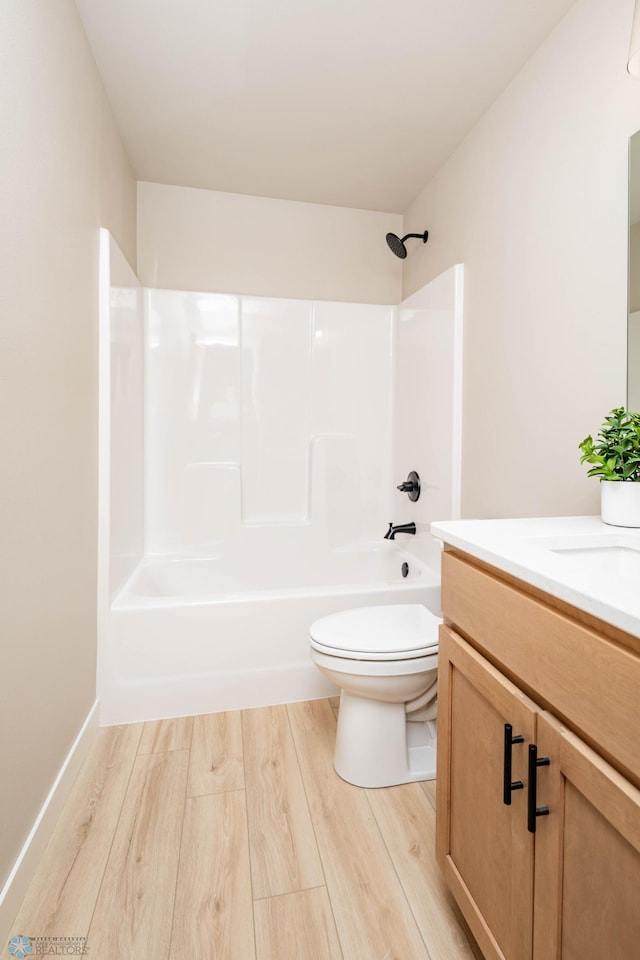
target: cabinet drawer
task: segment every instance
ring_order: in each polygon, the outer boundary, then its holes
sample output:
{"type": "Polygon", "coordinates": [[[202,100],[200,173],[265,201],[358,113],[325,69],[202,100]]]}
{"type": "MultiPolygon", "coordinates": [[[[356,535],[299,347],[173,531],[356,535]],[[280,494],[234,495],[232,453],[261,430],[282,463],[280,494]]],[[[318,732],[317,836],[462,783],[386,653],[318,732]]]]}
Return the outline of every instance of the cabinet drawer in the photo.
{"type": "Polygon", "coordinates": [[[442,557],[442,608],[445,619],[542,705],[550,709],[640,787],[640,657],[573,619],[456,555],[445,552],[442,557]]]}

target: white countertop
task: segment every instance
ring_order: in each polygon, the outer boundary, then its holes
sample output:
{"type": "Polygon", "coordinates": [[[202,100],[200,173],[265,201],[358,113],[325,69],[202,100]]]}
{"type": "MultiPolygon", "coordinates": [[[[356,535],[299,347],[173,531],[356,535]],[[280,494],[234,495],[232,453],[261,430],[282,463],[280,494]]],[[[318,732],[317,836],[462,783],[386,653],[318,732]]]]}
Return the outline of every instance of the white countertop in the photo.
{"type": "Polygon", "coordinates": [[[599,517],[556,517],[546,518],[447,521],[432,523],[431,532],[434,537],[635,636],[640,637],[640,529],[617,527],[602,523],[599,517]]]}

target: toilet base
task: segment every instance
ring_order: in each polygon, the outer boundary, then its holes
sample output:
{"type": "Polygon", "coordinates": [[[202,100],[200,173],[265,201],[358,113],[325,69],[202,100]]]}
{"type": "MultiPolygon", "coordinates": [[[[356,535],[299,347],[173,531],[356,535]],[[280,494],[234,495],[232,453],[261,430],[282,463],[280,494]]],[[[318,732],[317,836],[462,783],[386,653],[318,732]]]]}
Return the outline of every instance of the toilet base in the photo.
{"type": "Polygon", "coordinates": [[[360,787],[384,787],[411,782],[436,779],[436,722],[432,720],[411,720],[407,715],[404,703],[390,703],[370,700],[341,691],[334,759],[334,767],[341,778],[360,787]]]}

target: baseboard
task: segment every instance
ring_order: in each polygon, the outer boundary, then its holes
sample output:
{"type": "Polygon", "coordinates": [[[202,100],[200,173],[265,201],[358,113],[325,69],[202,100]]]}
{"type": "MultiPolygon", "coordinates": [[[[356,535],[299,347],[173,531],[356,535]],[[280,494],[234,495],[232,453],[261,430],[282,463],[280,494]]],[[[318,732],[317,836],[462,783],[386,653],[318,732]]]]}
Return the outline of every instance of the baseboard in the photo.
{"type": "Polygon", "coordinates": [[[32,878],[45,850],[61,811],[98,729],[98,711],[99,703],[96,699],[65,759],[55,780],[35,820],[27,838],[0,893],[0,950],[4,953],[4,947],[10,936],[20,932],[10,930],[32,878]]]}

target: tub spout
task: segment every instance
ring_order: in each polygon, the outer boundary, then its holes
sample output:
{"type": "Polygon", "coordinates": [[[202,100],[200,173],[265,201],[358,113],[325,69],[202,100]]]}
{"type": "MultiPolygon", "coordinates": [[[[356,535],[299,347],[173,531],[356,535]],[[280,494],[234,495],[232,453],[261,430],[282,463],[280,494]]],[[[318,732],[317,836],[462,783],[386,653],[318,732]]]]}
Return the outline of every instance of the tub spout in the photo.
{"type": "Polygon", "coordinates": [[[388,530],[384,536],[385,539],[394,540],[397,533],[402,533],[414,535],[416,534],[416,524],[412,522],[404,524],[399,524],[394,526],[390,521],[388,530]]]}

